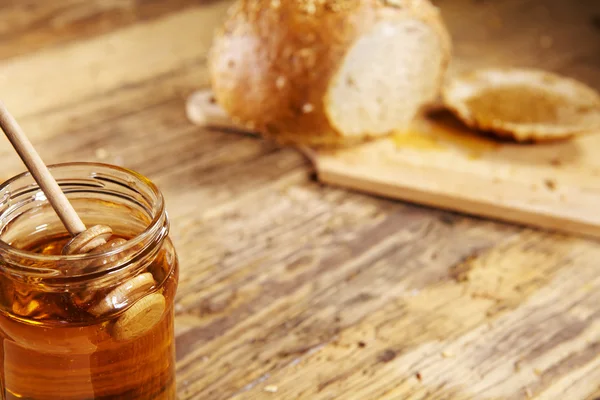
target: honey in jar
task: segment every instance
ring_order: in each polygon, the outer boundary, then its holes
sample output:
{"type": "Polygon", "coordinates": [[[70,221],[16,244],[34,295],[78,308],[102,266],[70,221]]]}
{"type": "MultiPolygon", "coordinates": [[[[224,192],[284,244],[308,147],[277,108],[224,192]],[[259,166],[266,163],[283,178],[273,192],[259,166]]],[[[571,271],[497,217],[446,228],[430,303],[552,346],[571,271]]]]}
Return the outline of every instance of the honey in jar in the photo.
{"type": "Polygon", "coordinates": [[[105,225],[112,227],[113,235],[109,245],[95,252],[65,256],[62,251],[71,238],[29,174],[17,176],[0,186],[0,399],[62,399],[66,400],[109,399],[175,399],[175,368],[173,306],[178,280],[177,256],[168,235],[169,225],[162,195],[152,183],[142,176],[125,169],[99,164],[77,163],[51,167],[51,171],[86,226],[105,225]]]}

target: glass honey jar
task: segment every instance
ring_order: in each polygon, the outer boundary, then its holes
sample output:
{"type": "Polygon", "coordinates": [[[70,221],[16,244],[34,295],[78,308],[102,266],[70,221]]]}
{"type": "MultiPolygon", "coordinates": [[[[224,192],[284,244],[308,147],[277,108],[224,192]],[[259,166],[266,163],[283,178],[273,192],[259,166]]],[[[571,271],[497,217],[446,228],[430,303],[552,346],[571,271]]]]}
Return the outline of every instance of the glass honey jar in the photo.
{"type": "Polygon", "coordinates": [[[175,399],[174,299],[178,282],[178,263],[176,253],[168,234],[169,222],[162,194],[152,182],[133,171],[109,165],[90,163],[72,163],[52,166],[50,170],[86,226],[106,225],[112,228],[114,240],[97,252],[63,256],[63,248],[71,239],[42,192],[28,172],[17,176],[0,185],[0,399],[68,400],[109,399],[139,400],[146,399],[175,399]]]}

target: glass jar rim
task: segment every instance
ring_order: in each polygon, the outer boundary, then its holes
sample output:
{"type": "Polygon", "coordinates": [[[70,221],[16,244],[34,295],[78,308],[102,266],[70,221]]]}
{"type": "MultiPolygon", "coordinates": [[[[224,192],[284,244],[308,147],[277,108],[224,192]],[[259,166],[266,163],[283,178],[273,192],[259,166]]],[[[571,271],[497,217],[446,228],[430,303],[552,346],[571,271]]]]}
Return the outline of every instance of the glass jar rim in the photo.
{"type": "MultiPolygon", "coordinates": [[[[92,254],[58,255],[45,255],[29,251],[16,248],[0,240],[0,252],[4,252],[9,255],[43,262],[64,261],[62,262],[77,261],[92,261],[107,257],[123,252],[129,251],[139,247],[141,243],[148,241],[157,236],[166,236],[166,233],[162,232],[164,225],[160,223],[165,217],[166,214],[163,195],[158,188],[150,179],[139,173],[131,169],[110,164],[94,162],[68,162],[48,165],[48,169],[51,171],[61,168],[76,167],[97,167],[106,170],[113,170],[133,177],[145,185],[155,197],[155,202],[152,208],[152,219],[142,232],[141,232],[121,245],[115,246],[107,252],[92,254]]],[[[0,192],[5,189],[11,184],[25,178],[31,177],[30,171],[26,171],[10,178],[0,185],[0,192]]],[[[35,183],[38,188],[40,187],[35,183]]]]}

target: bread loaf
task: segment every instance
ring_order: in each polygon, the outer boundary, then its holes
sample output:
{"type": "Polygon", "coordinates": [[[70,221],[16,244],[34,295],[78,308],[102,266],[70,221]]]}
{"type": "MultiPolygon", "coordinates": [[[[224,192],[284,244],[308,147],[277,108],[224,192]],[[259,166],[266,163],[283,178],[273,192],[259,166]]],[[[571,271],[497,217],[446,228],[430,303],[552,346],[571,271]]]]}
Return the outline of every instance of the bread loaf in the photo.
{"type": "Polygon", "coordinates": [[[281,142],[315,146],[353,144],[370,138],[388,134],[410,122],[421,107],[437,98],[449,59],[451,46],[449,36],[436,7],[425,0],[239,0],[231,8],[222,28],[217,32],[209,57],[212,87],[217,101],[234,120],[281,142]]]}

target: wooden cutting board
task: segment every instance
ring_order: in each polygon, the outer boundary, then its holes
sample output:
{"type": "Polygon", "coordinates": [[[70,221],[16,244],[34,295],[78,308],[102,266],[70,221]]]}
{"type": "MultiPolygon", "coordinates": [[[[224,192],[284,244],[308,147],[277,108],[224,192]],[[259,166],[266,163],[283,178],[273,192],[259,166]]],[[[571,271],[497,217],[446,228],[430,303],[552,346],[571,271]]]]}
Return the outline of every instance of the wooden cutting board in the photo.
{"type": "Polygon", "coordinates": [[[416,121],[408,132],[400,132],[391,138],[340,151],[318,152],[314,157],[319,179],[323,182],[378,195],[510,222],[600,238],[600,132],[564,142],[524,145],[497,141],[483,136],[465,127],[446,111],[441,111],[416,121]]]}
{"type": "MultiPolygon", "coordinates": [[[[325,183],[400,200],[536,227],[600,238],[600,160],[594,156],[600,154],[600,132],[561,142],[541,144],[520,144],[499,141],[475,132],[464,126],[447,111],[436,111],[415,121],[410,129],[390,137],[347,149],[331,151],[309,151],[316,168],[319,180],[325,183]]],[[[201,91],[192,95],[188,101],[188,115],[194,123],[239,130],[243,128],[234,125],[223,111],[210,101],[211,91],[201,91]]]]}

